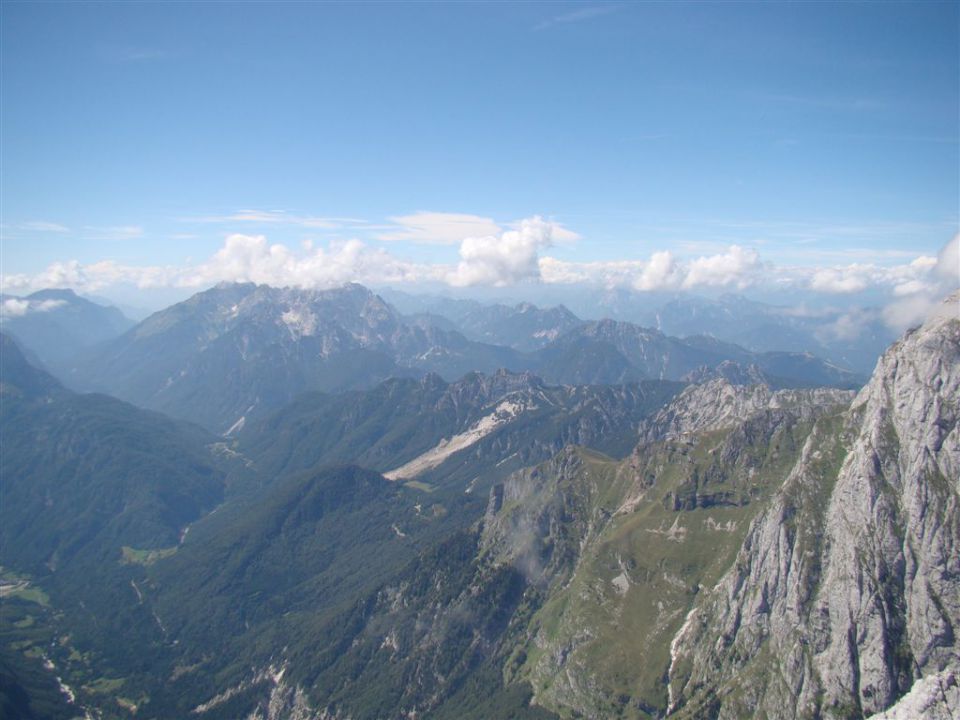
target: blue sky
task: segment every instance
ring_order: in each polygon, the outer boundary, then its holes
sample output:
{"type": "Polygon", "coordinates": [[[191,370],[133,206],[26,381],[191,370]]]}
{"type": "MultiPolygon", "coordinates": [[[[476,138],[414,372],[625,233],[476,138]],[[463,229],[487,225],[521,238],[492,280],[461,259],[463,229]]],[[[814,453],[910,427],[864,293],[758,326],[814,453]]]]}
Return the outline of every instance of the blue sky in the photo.
{"type": "MultiPolygon", "coordinates": [[[[755,278],[726,283],[741,290],[757,280],[756,268],[808,268],[783,274],[814,289],[816,271],[859,265],[887,268],[934,256],[958,231],[959,3],[289,3],[2,3],[2,271],[8,291],[71,282],[98,290],[115,283],[194,285],[235,272],[282,282],[282,268],[295,268],[293,282],[376,281],[379,266],[391,266],[385,279],[431,280],[456,286],[587,279],[645,288],[640,275],[665,251],[683,273],[650,275],[687,288],[692,263],[713,258],[716,271],[749,260],[755,278]],[[285,262],[256,276],[274,243],[286,248],[285,262]],[[73,274],[47,271],[72,262],[73,274]],[[539,215],[540,227],[515,225],[539,215]],[[463,240],[487,237],[465,251],[463,240]]],[[[857,281],[819,285],[841,293],[861,288],[857,281]]]]}

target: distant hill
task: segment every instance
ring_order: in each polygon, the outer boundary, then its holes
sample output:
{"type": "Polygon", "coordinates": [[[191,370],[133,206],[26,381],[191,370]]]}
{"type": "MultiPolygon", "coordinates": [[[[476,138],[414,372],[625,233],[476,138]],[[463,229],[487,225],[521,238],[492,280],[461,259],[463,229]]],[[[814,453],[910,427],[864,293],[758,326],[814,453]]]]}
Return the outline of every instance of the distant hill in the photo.
{"type": "Polygon", "coordinates": [[[68,289],[50,289],[39,291],[21,298],[7,295],[0,296],[0,331],[14,336],[25,349],[66,382],[72,382],[67,372],[81,352],[97,344],[116,337],[134,325],[118,308],[99,304],[81,297],[68,289]]]}

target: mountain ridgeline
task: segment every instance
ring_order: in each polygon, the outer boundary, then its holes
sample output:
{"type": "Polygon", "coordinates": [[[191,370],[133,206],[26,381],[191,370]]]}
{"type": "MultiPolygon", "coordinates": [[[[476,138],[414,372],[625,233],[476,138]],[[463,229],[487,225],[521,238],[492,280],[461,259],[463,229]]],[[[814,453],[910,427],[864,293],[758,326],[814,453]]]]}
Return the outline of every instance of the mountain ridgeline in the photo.
{"type": "Polygon", "coordinates": [[[14,337],[28,353],[52,371],[66,376],[78,354],[122,334],[135,324],[116,308],[100,304],[81,297],[69,289],[47,289],[35,292],[22,298],[0,295],[0,331],[14,337]]]}
{"type": "Polygon", "coordinates": [[[535,348],[486,344],[429,316],[405,316],[359,285],[325,293],[230,284],[156,314],[82,359],[73,376],[149,407],[194,419],[223,435],[100,394],[78,395],[32,364],[12,340],[0,336],[3,502],[0,529],[0,704],[5,716],[297,720],[624,718],[949,718],[960,701],[960,435],[960,295],[889,348],[862,390],[852,375],[804,353],[752,352],[704,336],[681,340],[619,321],[577,322],[535,348]]]}
{"type": "Polygon", "coordinates": [[[253,418],[262,418],[308,391],[332,392],[368,388],[390,377],[418,378],[431,371],[452,382],[469,372],[492,373],[499,369],[534,373],[553,384],[577,385],[630,383],[645,380],[677,380],[728,361],[759,368],[772,382],[787,386],[858,387],[862,377],[806,353],[754,352],[706,337],[680,339],[627,323],[608,321],[582,323],[563,307],[544,311],[529,305],[472,308],[460,318],[465,334],[429,317],[405,317],[371,291],[358,285],[323,291],[236,284],[216,287],[148,318],[134,328],[81,357],[65,376],[78,389],[106,392],[139,405],[196,422],[217,433],[236,431],[253,418]]]}

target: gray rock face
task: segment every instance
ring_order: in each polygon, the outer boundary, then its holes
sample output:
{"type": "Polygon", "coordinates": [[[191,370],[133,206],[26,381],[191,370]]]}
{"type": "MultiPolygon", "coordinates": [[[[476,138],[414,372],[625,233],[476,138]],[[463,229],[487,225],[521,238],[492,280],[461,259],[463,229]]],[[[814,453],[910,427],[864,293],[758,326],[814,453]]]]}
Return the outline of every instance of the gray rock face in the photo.
{"type": "Polygon", "coordinates": [[[689,435],[732,427],[763,410],[788,409],[798,412],[802,418],[812,418],[824,408],[848,403],[854,396],[854,392],[826,388],[807,390],[773,390],[765,384],[743,385],[735,384],[722,377],[708,382],[689,386],[676,398],[640,428],[641,442],[650,442],[667,439],[679,439],[689,435]]]}
{"type": "Polygon", "coordinates": [[[871,716],[870,720],[955,720],[960,717],[960,678],[955,670],[950,669],[918,680],[910,691],[893,706],[884,712],[871,716]]]}
{"type": "Polygon", "coordinates": [[[920,679],[960,665],[956,628],[960,625],[960,469],[960,323],[956,310],[960,296],[953,296],[942,313],[892,346],[880,361],[870,382],[858,395],[841,421],[821,420],[809,437],[800,460],[768,509],[753,522],[732,570],[696,606],[673,642],[669,677],[672,711],[680,716],[734,718],[757,712],[768,717],[797,718],[830,716],[861,717],[888,709],[920,679]]]}

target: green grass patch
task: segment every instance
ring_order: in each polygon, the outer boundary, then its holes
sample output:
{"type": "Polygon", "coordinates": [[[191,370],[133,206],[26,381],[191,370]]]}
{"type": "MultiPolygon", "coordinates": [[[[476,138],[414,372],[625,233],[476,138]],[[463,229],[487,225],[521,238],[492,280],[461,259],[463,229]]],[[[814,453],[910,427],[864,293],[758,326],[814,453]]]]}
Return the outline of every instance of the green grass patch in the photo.
{"type": "Polygon", "coordinates": [[[85,686],[84,689],[89,692],[102,695],[112,694],[126,683],[123,678],[100,678],[85,686]]]}
{"type": "Polygon", "coordinates": [[[420,491],[428,493],[434,493],[435,487],[427,483],[414,480],[404,483],[404,487],[406,487],[420,491]]]}
{"type": "Polygon", "coordinates": [[[144,566],[148,566],[152,565],[158,561],[176,554],[178,548],[176,546],[151,550],[144,550],[132,548],[124,545],[121,549],[122,553],[121,564],[132,564],[144,566]]]}
{"type": "Polygon", "coordinates": [[[6,588],[2,596],[5,600],[15,598],[26,602],[30,602],[38,604],[44,607],[49,607],[49,597],[43,590],[38,587],[26,583],[13,587],[6,588]]]}

